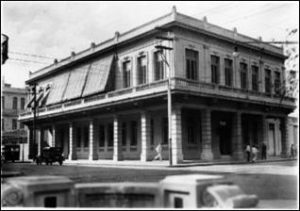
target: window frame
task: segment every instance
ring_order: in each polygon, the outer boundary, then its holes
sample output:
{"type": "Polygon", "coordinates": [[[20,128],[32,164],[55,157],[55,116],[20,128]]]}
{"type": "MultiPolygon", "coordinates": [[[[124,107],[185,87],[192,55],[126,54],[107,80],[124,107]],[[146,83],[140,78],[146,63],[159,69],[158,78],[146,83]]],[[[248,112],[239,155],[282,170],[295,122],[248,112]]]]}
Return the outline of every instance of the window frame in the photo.
{"type": "Polygon", "coordinates": [[[248,88],[248,64],[245,62],[240,62],[240,88],[244,90],[247,90],[248,88]],[[245,68],[242,67],[244,66],[245,68]]]}
{"type": "Polygon", "coordinates": [[[258,92],[259,90],[259,67],[256,65],[251,65],[251,69],[252,81],[252,91],[254,91],[258,92]],[[256,73],[256,74],[253,73],[257,72],[256,73]]]}
{"type": "Polygon", "coordinates": [[[127,88],[131,87],[131,75],[132,71],[131,62],[130,60],[125,60],[125,62],[124,60],[122,64],[123,76],[123,88],[127,88]]]}
{"type": "Polygon", "coordinates": [[[137,57],[137,69],[138,79],[137,84],[140,85],[148,83],[148,73],[147,60],[147,56],[143,54],[137,57]],[[145,65],[142,65],[143,63],[142,59],[146,60],[144,61],[145,65]]]}
{"type": "Polygon", "coordinates": [[[17,97],[13,97],[13,101],[12,108],[14,110],[18,110],[18,98],[17,97]]]}
{"type": "Polygon", "coordinates": [[[225,81],[225,85],[229,87],[232,87],[233,85],[233,60],[229,58],[224,58],[224,67],[225,81]],[[229,62],[230,66],[230,67],[226,65],[226,61],[231,61],[229,62]]]}
{"type": "Polygon", "coordinates": [[[185,51],[185,60],[186,78],[190,80],[198,80],[198,76],[199,62],[199,52],[193,49],[190,49],[186,48],[185,51]],[[189,54],[188,52],[190,52],[190,56],[189,54]],[[193,56],[191,55],[194,54],[193,56]]]}
{"type": "Polygon", "coordinates": [[[220,80],[220,57],[216,55],[211,55],[211,83],[218,84],[219,84],[220,80]],[[217,63],[214,63],[214,59],[212,58],[216,58],[215,62],[217,63]]]}
{"type": "Polygon", "coordinates": [[[166,72],[163,59],[161,55],[162,53],[163,55],[163,51],[155,51],[154,54],[154,81],[157,81],[166,79],[166,72]]]}

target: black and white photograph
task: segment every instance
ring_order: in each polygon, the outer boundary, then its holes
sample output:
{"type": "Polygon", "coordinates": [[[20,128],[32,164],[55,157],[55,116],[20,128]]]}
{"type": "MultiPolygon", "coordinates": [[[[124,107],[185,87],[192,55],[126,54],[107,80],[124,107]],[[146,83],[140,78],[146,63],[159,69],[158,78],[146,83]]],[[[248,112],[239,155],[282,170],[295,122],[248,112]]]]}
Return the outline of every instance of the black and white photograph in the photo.
{"type": "Polygon", "coordinates": [[[210,209],[299,210],[299,1],[1,1],[1,210],[65,209],[84,210],[131,209],[135,210],[210,209]]]}

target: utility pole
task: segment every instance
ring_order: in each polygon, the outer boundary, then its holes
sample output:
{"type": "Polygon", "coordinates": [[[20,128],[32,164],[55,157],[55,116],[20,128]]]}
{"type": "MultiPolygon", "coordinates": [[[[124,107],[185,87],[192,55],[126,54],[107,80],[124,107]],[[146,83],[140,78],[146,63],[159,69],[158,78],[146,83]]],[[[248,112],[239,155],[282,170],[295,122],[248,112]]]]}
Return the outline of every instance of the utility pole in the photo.
{"type": "MultiPolygon", "coordinates": [[[[171,86],[171,68],[164,53],[167,51],[170,51],[174,49],[170,46],[156,45],[155,48],[161,51],[161,54],[163,62],[168,66],[169,71],[168,78],[167,92],[167,96],[168,104],[167,102],[168,112],[168,135],[169,155],[169,165],[171,166],[173,165],[172,158],[172,129],[171,124],[172,118],[171,120],[172,105],[171,86]]],[[[170,33],[170,30],[160,27],[156,27],[157,30],[167,32],[168,34],[168,37],[158,36],[155,39],[171,41],[168,43],[170,43],[174,40],[173,38],[169,36],[170,33]]]]}

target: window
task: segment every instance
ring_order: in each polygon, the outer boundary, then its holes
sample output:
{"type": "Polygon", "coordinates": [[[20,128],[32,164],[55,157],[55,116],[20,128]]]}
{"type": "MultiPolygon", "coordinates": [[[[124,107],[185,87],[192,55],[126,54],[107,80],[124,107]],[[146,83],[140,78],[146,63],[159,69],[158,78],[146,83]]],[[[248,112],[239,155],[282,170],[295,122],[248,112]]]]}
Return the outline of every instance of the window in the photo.
{"type": "Polygon", "coordinates": [[[251,66],[252,70],[252,90],[254,91],[258,91],[258,82],[259,78],[258,67],[253,65],[251,66]]]}
{"type": "Polygon", "coordinates": [[[271,93],[271,70],[267,69],[265,69],[265,92],[269,94],[271,93]]]}
{"type": "Polygon", "coordinates": [[[127,126],[125,122],[123,123],[122,124],[122,146],[126,146],[127,132],[127,126]]]}
{"type": "Polygon", "coordinates": [[[5,98],[6,97],[2,96],[2,109],[6,108],[5,107],[5,98]]]}
{"type": "Polygon", "coordinates": [[[138,132],[137,129],[137,123],[136,121],[132,121],[131,124],[131,141],[130,145],[132,146],[136,146],[137,144],[137,135],[138,137],[137,132],[138,132]]]}
{"type": "Polygon", "coordinates": [[[25,98],[21,98],[21,109],[24,110],[25,108],[25,98]]]}
{"type": "Polygon", "coordinates": [[[17,97],[14,97],[13,100],[13,107],[12,108],[16,110],[17,110],[18,106],[18,101],[17,97]]]}
{"type": "Polygon", "coordinates": [[[108,145],[109,147],[113,146],[114,138],[114,128],[112,123],[111,122],[108,126],[108,145]]]}
{"type": "Polygon", "coordinates": [[[150,144],[153,145],[154,145],[154,121],[152,118],[150,121],[150,144]]]}
{"type": "Polygon", "coordinates": [[[82,128],[78,127],[76,129],[76,139],[77,147],[80,148],[81,146],[81,129],[82,128]]]}
{"type": "Polygon", "coordinates": [[[146,56],[142,56],[138,58],[138,84],[143,84],[147,83],[147,63],[146,56]]]}
{"type": "Polygon", "coordinates": [[[233,63],[231,59],[224,59],[225,67],[225,85],[228,86],[232,86],[232,77],[233,73],[232,75],[233,69],[233,63]]]}
{"type": "Polygon", "coordinates": [[[20,123],[20,129],[24,129],[24,124],[22,123],[20,123]]]}
{"type": "Polygon", "coordinates": [[[169,136],[168,131],[168,118],[163,118],[163,123],[162,121],[163,125],[163,144],[168,144],[168,137],[169,139],[168,134],[169,136]]]}
{"type": "Polygon", "coordinates": [[[12,130],[16,130],[17,128],[17,120],[16,119],[12,119],[12,130]]]}
{"type": "Polygon", "coordinates": [[[161,51],[157,51],[157,53],[156,51],[154,55],[155,63],[155,80],[161,80],[165,78],[166,77],[164,67],[164,62],[162,58],[162,53],[161,51]]]}
{"type": "Polygon", "coordinates": [[[99,147],[104,147],[105,143],[105,129],[104,125],[100,125],[99,128],[99,147]]]}
{"type": "Polygon", "coordinates": [[[186,49],[186,75],[187,79],[196,80],[198,79],[198,52],[193,50],[186,49]]]}
{"type": "Polygon", "coordinates": [[[241,85],[241,89],[247,89],[247,79],[248,75],[247,72],[248,72],[247,68],[247,64],[245,63],[240,63],[240,75],[241,85]]]}
{"type": "Polygon", "coordinates": [[[211,58],[211,82],[214,83],[218,84],[219,82],[219,57],[217,56],[212,55],[211,58]]]}
{"type": "Polygon", "coordinates": [[[130,79],[131,75],[131,65],[130,61],[127,61],[123,63],[123,78],[124,88],[130,87],[131,83],[130,85],[131,81],[130,79]]]}
{"type": "Polygon", "coordinates": [[[88,147],[89,143],[89,128],[90,127],[86,126],[84,128],[84,147],[88,147]]]}
{"type": "Polygon", "coordinates": [[[280,88],[281,90],[281,79],[280,79],[281,77],[280,72],[275,72],[274,86],[275,88],[275,94],[279,95],[281,91],[280,88]]]}

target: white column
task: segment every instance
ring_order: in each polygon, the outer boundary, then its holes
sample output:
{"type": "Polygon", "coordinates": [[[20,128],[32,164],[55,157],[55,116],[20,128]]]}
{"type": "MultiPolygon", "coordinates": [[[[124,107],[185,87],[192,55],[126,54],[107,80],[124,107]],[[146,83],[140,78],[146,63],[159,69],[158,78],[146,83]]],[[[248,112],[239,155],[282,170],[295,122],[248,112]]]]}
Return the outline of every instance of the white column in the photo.
{"type": "Polygon", "coordinates": [[[74,125],[71,121],[71,123],[69,123],[69,158],[67,159],[72,160],[76,160],[76,144],[74,134],[74,125]]]}
{"type": "Polygon", "coordinates": [[[141,115],[141,157],[141,161],[149,161],[150,159],[149,155],[150,145],[150,116],[148,112],[142,112],[141,115]]]}
{"type": "Polygon", "coordinates": [[[41,154],[41,149],[42,151],[41,147],[42,149],[41,145],[42,143],[40,142],[42,142],[41,138],[42,132],[41,134],[41,129],[40,128],[36,128],[36,136],[37,150],[37,156],[40,156],[41,154]]]}
{"type": "Polygon", "coordinates": [[[241,114],[242,113],[238,112],[234,114],[233,121],[233,143],[232,141],[233,154],[232,154],[234,159],[237,160],[242,160],[244,156],[243,149],[242,131],[242,121],[241,114]]]}
{"type": "Polygon", "coordinates": [[[181,118],[182,120],[181,113],[181,108],[179,107],[174,107],[172,108],[171,121],[172,129],[171,134],[172,142],[172,160],[175,165],[182,162],[183,161],[182,144],[182,123],[181,118]]]}
{"type": "Polygon", "coordinates": [[[98,131],[98,127],[96,125],[96,120],[90,120],[89,123],[89,160],[97,160],[98,158],[98,153],[97,148],[98,150],[98,145],[97,136],[96,138],[98,131]]]}
{"type": "Polygon", "coordinates": [[[203,138],[202,144],[202,148],[201,159],[204,160],[209,160],[207,161],[213,160],[212,145],[211,125],[211,110],[209,109],[204,109],[201,114],[202,128],[202,140],[203,138]]]}
{"type": "Polygon", "coordinates": [[[122,151],[121,134],[121,123],[118,117],[115,114],[113,122],[114,132],[114,146],[113,159],[114,161],[118,161],[122,160],[122,151]]]}

